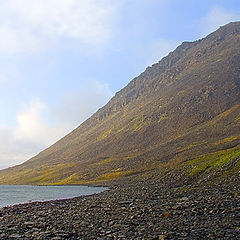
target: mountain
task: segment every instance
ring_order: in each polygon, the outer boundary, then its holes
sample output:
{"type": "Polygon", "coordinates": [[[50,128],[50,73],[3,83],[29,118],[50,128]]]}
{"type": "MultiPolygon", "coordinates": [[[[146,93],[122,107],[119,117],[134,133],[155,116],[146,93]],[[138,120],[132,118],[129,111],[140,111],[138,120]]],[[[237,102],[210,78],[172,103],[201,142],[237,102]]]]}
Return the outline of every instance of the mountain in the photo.
{"type": "Polygon", "coordinates": [[[226,25],[202,39],[194,42],[184,42],[160,61],[148,68],[114,96],[107,104],[72,132],[51,146],[23,164],[0,171],[0,184],[83,184],[87,183],[102,184],[109,184],[114,180],[120,181],[126,179],[136,180],[151,177],[155,174],[165,175],[174,169],[188,176],[190,179],[197,176],[229,176],[240,170],[239,158],[240,154],[240,22],[234,22],[226,25]]]}

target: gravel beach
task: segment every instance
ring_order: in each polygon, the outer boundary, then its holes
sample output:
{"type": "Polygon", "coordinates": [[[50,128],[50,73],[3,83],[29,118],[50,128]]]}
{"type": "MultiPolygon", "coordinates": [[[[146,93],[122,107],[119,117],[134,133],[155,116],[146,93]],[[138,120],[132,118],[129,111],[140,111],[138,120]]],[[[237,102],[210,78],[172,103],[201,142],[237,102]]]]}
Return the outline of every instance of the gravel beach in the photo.
{"type": "Polygon", "coordinates": [[[0,239],[52,239],[56,240],[65,239],[159,239],[240,239],[240,204],[239,183],[239,179],[231,179],[232,182],[217,184],[188,185],[183,187],[179,186],[163,186],[160,181],[152,181],[140,182],[132,184],[121,184],[110,187],[110,189],[102,193],[89,196],[65,200],[59,200],[44,202],[37,202],[12,206],[0,209],[0,239]]]}

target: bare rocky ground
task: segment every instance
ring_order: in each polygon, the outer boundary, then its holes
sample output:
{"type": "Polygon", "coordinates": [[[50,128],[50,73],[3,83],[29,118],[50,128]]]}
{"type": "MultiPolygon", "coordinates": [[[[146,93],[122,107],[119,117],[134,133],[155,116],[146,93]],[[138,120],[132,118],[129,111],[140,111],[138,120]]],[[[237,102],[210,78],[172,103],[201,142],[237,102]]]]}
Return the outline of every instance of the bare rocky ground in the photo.
{"type": "Polygon", "coordinates": [[[218,184],[214,183],[196,184],[181,186],[174,185],[170,186],[162,184],[160,180],[141,182],[129,184],[123,183],[110,187],[110,190],[104,192],[96,195],[65,200],[31,203],[13,206],[0,209],[0,239],[53,239],[57,240],[64,239],[144,239],[202,239],[240,239],[240,184],[239,177],[235,176],[234,178],[218,184]]]}

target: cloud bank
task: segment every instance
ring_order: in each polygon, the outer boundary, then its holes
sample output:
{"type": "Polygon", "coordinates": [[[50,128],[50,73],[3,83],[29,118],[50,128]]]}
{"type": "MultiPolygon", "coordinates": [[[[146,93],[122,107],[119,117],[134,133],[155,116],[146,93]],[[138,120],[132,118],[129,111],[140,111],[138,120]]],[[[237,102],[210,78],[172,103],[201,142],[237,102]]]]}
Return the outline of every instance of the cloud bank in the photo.
{"type": "Polygon", "coordinates": [[[38,99],[32,100],[29,104],[19,111],[16,117],[16,127],[2,126],[0,124],[0,139],[1,143],[0,148],[0,169],[15,165],[23,162],[35,155],[39,152],[52,144],[72,130],[96,111],[100,107],[104,105],[110,98],[112,94],[108,87],[108,85],[99,83],[95,81],[91,85],[84,89],[64,95],[59,103],[55,106],[46,106],[38,99]]]}
{"type": "Polygon", "coordinates": [[[114,0],[87,0],[47,0],[49,1],[37,0],[32,1],[26,0],[0,0],[1,7],[0,12],[0,32],[1,36],[0,43],[0,53],[9,54],[26,53],[40,51],[49,46],[48,45],[54,46],[59,39],[74,39],[80,42],[78,43],[93,46],[99,46],[103,45],[111,38],[114,27],[113,28],[115,18],[120,5],[120,1],[114,0]]]}

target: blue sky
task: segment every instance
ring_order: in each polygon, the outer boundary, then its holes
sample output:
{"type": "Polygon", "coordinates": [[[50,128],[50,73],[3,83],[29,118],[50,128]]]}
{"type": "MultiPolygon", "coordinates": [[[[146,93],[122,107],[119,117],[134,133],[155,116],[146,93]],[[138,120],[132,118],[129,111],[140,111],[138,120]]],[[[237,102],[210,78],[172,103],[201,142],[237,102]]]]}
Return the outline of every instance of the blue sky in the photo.
{"type": "Polygon", "coordinates": [[[200,1],[188,0],[50,0],[0,0],[0,106],[2,110],[0,114],[0,168],[11,166],[25,161],[56,141],[77,126],[107,102],[115,93],[125,86],[133,78],[174,49],[183,41],[192,41],[203,37],[228,22],[240,20],[240,0],[204,0],[200,1]]]}

